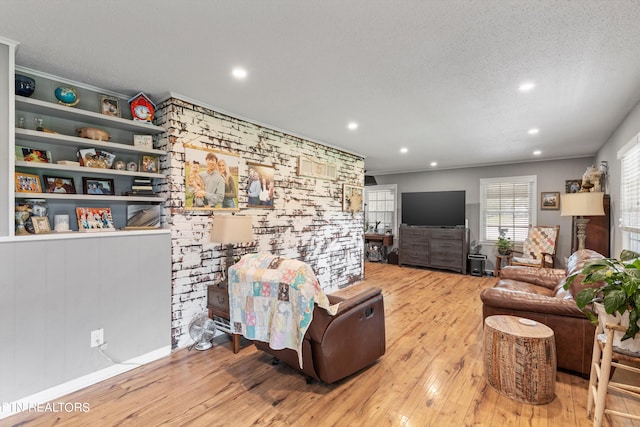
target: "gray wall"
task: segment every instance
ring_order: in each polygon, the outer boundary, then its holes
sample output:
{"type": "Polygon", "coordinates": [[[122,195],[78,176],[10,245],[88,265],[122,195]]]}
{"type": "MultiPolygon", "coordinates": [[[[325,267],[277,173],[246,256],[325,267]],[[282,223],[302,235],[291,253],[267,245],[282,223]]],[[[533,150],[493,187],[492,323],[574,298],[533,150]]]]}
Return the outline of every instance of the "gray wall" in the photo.
{"type": "Polygon", "coordinates": [[[0,243],[0,372],[0,402],[11,402],[113,365],[95,348],[90,348],[90,331],[103,328],[108,353],[121,362],[170,346],[170,246],[170,233],[162,234],[81,238],[0,243]]]}
{"type": "Polygon", "coordinates": [[[601,161],[607,161],[609,168],[608,179],[606,185],[608,191],[611,195],[611,233],[612,237],[611,246],[611,256],[616,257],[619,255],[624,246],[622,232],[618,226],[620,213],[619,208],[621,177],[621,163],[617,158],[617,151],[640,132],[640,101],[623,120],[597,154],[598,163],[601,161]]]}
{"type": "MultiPolygon", "coordinates": [[[[375,176],[379,185],[388,184],[398,184],[398,199],[403,192],[461,190],[466,190],[466,214],[470,230],[470,240],[479,240],[480,190],[480,179],[487,178],[505,177],[527,175],[537,175],[537,194],[544,192],[565,192],[565,181],[571,179],[580,179],[588,166],[595,163],[594,157],[551,161],[545,161],[481,167],[375,176]]],[[[560,234],[558,242],[557,266],[565,266],[564,258],[570,256],[571,244],[571,217],[560,217],[560,210],[538,210],[537,217],[537,223],[543,225],[560,225],[560,234]]],[[[493,269],[495,258],[495,252],[492,245],[485,244],[481,252],[488,256],[487,269],[493,269]]],[[[399,200],[398,218],[401,218],[401,201],[399,200]]]]}

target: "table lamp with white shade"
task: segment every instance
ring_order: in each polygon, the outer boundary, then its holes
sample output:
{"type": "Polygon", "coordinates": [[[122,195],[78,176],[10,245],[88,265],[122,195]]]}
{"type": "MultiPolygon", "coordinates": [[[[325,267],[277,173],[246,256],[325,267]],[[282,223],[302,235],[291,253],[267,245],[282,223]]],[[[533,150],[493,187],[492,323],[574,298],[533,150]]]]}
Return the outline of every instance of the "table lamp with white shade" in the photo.
{"type": "Polygon", "coordinates": [[[584,216],[600,216],[605,215],[603,204],[604,192],[579,192],[577,193],[570,193],[561,195],[561,216],[572,216],[577,217],[576,220],[578,244],[578,250],[585,249],[586,233],[586,227],[589,219],[584,216]]]}
{"type": "Polygon", "coordinates": [[[211,233],[211,241],[215,243],[219,243],[226,246],[226,264],[224,269],[226,282],[228,275],[228,269],[233,263],[233,248],[234,244],[252,242],[253,238],[252,216],[228,215],[214,215],[211,233]]]}

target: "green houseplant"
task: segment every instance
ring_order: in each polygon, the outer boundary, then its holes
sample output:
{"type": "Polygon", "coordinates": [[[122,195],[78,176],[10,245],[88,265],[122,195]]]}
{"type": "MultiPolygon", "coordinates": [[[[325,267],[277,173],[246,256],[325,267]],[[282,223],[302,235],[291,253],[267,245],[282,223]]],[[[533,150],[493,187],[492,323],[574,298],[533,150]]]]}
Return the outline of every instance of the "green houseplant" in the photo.
{"type": "Polygon", "coordinates": [[[496,245],[499,254],[502,255],[508,255],[510,254],[514,247],[514,242],[508,237],[503,236],[505,235],[500,235],[498,238],[496,245]]]}
{"type": "Polygon", "coordinates": [[[581,283],[588,285],[575,296],[576,304],[589,318],[593,323],[597,323],[598,319],[591,310],[587,309],[587,305],[601,303],[607,314],[612,315],[618,313],[622,316],[628,315],[629,325],[621,340],[634,339],[640,330],[638,323],[640,319],[640,254],[631,251],[623,250],[619,259],[610,259],[594,260],[586,263],[580,272],[570,275],[567,279],[563,289],[568,289],[573,281],[580,275],[585,275],[581,283]]]}

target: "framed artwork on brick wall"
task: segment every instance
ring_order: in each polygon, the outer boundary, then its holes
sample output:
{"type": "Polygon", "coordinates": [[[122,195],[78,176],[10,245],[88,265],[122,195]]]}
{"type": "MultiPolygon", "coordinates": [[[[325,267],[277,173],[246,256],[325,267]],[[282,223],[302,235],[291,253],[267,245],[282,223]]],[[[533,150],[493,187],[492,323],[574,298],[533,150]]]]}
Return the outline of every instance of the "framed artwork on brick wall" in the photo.
{"type": "Polygon", "coordinates": [[[348,212],[354,213],[363,211],[363,206],[364,198],[363,187],[355,186],[347,184],[343,184],[343,193],[342,210],[348,212]]]}
{"type": "Polygon", "coordinates": [[[275,167],[248,162],[248,176],[246,189],[248,196],[248,207],[255,208],[265,208],[269,209],[274,207],[275,191],[275,167]]]}
{"type": "Polygon", "coordinates": [[[185,208],[192,210],[223,210],[238,211],[238,189],[239,155],[203,147],[185,144],[185,208]]]}

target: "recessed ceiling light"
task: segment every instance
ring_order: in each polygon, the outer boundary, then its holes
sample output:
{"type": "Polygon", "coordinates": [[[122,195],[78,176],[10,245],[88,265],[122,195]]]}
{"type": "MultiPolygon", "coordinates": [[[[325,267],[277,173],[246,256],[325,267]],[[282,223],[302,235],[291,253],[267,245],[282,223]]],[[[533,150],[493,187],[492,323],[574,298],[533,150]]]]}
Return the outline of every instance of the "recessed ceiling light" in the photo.
{"type": "Polygon", "coordinates": [[[404,147],[403,146],[400,150],[401,153],[406,153],[408,152],[408,148],[404,147]]]}
{"type": "Polygon", "coordinates": [[[533,150],[533,155],[536,155],[537,156],[541,154],[541,150],[535,150],[534,152],[533,150]]]}
{"type": "Polygon", "coordinates": [[[533,82],[523,82],[519,87],[519,91],[524,92],[528,92],[535,88],[536,86],[537,85],[533,82]]]}
{"type": "Polygon", "coordinates": [[[349,122],[347,126],[349,130],[356,130],[358,127],[358,123],[354,122],[349,122]]]}
{"type": "Polygon", "coordinates": [[[535,128],[533,128],[528,130],[528,134],[533,135],[537,134],[539,133],[539,129],[535,128]]]}
{"type": "Polygon", "coordinates": [[[438,165],[438,163],[434,161],[429,164],[433,167],[434,167],[438,165]]]}
{"type": "Polygon", "coordinates": [[[232,70],[232,74],[234,78],[239,79],[243,79],[247,77],[247,72],[244,68],[238,67],[237,67],[232,70]]]}

